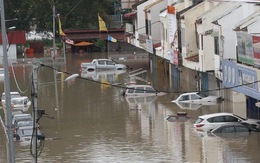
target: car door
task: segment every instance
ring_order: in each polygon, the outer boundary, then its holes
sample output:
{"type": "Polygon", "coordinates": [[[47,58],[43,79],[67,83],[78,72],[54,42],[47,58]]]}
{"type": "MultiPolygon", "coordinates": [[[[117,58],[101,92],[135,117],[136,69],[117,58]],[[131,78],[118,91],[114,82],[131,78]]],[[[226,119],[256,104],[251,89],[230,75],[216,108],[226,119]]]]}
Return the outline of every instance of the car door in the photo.
{"type": "Polygon", "coordinates": [[[143,86],[139,86],[135,88],[134,92],[135,96],[145,96],[145,88],[143,86]]]}
{"type": "Polygon", "coordinates": [[[100,69],[105,69],[106,68],[106,64],[105,60],[98,60],[96,64],[96,67],[100,69]]]}
{"type": "Polygon", "coordinates": [[[115,69],[115,62],[108,60],[107,59],[106,64],[107,69],[115,69]]]}
{"type": "Polygon", "coordinates": [[[207,126],[204,127],[208,129],[208,130],[213,129],[217,127],[221,126],[226,123],[228,122],[224,122],[227,120],[225,120],[225,116],[215,116],[217,117],[212,117],[206,120],[210,123],[206,124],[207,126]]]}
{"type": "Polygon", "coordinates": [[[145,95],[148,96],[156,95],[156,91],[151,87],[147,87],[149,86],[145,87],[145,95]]]}
{"type": "Polygon", "coordinates": [[[199,103],[201,102],[201,97],[196,94],[191,94],[190,97],[190,101],[196,103],[194,102],[199,103]]]}

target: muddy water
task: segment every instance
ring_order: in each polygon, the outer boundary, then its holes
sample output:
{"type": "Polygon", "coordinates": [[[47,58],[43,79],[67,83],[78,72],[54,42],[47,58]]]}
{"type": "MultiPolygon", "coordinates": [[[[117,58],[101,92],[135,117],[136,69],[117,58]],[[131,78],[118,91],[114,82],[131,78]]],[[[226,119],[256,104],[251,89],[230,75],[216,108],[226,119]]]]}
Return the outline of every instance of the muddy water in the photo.
{"type": "MultiPolygon", "coordinates": [[[[127,80],[129,71],[121,74],[113,73],[97,73],[86,78],[83,76],[67,83],[62,81],[68,76],[65,74],[57,74],[57,88],[55,86],[53,70],[48,67],[42,66],[38,72],[38,109],[44,109],[47,114],[54,119],[44,117],[40,119],[40,126],[46,137],[45,143],[42,152],[38,158],[38,162],[72,163],[73,162],[141,162],[200,162],[207,163],[248,162],[252,163],[260,161],[260,136],[257,132],[244,137],[213,137],[203,133],[198,133],[192,128],[192,124],[198,115],[216,112],[224,110],[221,105],[202,107],[191,110],[182,110],[175,104],[170,102],[176,96],[171,94],[160,97],[137,99],[130,99],[120,96],[120,88],[111,86],[93,81],[92,79],[106,83],[123,83],[127,80]],[[175,114],[180,111],[186,111],[189,117],[186,121],[171,122],[165,121],[164,117],[170,114],[175,114]]],[[[30,97],[31,91],[26,88],[31,86],[31,65],[22,65],[14,65],[14,70],[15,78],[11,72],[11,90],[19,91],[18,88],[26,95],[30,97]]],[[[80,55],[67,54],[67,63],[57,63],[56,67],[64,72],[81,74],[79,64],[84,61],[94,58],[103,57],[104,54],[90,54],[79,56],[80,55]]],[[[28,162],[32,162],[32,157],[30,154],[30,146],[19,142],[15,142],[15,153],[16,162],[23,163],[28,162]]],[[[148,59],[144,57],[139,58],[135,57],[128,58],[124,55],[117,58],[119,62],[127,64],[134,69],[142,68],[149,69],[148,59]]],[[[7,162],[6,148],[7,148],[5,137],[2,126],[0,129],[0,162],[7,162]]],[[[27,110],[28,114],[32,112],[32,106],[27,110]]],[[[3,82],[0,87],[3,92],[3,82]]],[[[233,108],[225,108],[231,110],[233,108]]]]}

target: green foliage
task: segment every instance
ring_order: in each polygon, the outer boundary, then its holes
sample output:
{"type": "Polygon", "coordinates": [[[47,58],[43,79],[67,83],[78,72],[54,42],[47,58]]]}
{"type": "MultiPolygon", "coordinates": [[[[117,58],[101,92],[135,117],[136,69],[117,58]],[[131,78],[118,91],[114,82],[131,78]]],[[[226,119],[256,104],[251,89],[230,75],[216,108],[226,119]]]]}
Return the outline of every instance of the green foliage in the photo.
{"type": "Polygon", "coordinates": [[[105,51],[106,45],[105,46],[106,42],[105,41],[100,39],[101,40],[98,40],[95,42],[94,43],[93,51],[99,51],[97,52],[104,51],[105,51]]]}
{"type": "MultiPolygon", "coordinates": [[[[114,3],[119,1],[117,0],[63,0],[5,0],[5,13],[6,19],[18,18],[19,21],[8,22],[8,26],[16,26],[17,29],[29,31],[32,25],[37,25],[37,31],[53,31],[53,4],[55,4],[55,18],[58,13],[62,21],[62,26],[63,30],[70,29],[98,29],[98,12],[105,19],[107,14],[112,14],[114,9],[113,8],[114,3]]],[[[56,22],[55,26],[58,28],[58,24],[56,22]]]]}
{"type": "Polygon", "coordinates": [[[97,40],[94,44],[94,46],[102,48],[105,48],[105,41],[100,39],[101,40],[97,40]]]}

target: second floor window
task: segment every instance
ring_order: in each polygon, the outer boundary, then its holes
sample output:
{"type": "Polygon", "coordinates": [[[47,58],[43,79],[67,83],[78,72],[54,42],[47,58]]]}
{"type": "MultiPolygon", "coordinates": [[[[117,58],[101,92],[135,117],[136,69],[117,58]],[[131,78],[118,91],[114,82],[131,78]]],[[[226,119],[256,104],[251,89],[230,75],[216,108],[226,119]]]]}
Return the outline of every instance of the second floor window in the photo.
{"type": "Polygon", "coordinates": [[[214,53],[217,55],[219,55],[219,37],[214,37],[214,53]]]}

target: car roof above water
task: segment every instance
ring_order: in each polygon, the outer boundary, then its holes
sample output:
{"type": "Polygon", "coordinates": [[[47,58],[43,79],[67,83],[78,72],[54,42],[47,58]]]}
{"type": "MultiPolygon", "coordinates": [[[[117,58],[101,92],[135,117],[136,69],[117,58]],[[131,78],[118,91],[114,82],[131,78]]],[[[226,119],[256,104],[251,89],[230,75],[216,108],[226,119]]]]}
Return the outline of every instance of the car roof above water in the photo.
{"type": "Polygon", "coordinates": [[[207,114],[199,116],[199,118],[205,119],[206,118],[218,116],[231,115],[233,116],[235,114],[229,113],[213,113],[211,114],[207,114]]]}

